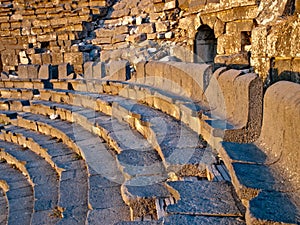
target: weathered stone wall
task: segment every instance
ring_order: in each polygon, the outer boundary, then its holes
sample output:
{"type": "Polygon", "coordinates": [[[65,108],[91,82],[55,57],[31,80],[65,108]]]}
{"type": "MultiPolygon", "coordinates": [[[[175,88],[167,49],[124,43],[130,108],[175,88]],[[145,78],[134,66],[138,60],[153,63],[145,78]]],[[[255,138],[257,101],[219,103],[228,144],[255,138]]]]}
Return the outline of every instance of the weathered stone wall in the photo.
{"type": "Polygon", "coordinates": [[[65,1],[20,1],[2,1],[0,8],[0,49],[1,59],[0,68],[8,74],[19,70],[18,65],[23,64],[51,64],[55,66],[65,64],[60,68],[71,67],[70,73],[83,74],[84,62],[95,61],[109,62],[116,60],[128,60],[132,66],[140,61],[159,60],[179,60],[187,62],[205,62],[205,51],[216,51],[209,54],[217,65],[230,65],[237,68],[245,68],[251,66],[263,79],[266,85],[282,79],[299,82],[299,21],[299,0],[289,0],[277,1],[269,0],[261,1],[253,0],[249,1],[239,0],[208,0],[204,1],[188,0],[119,0],[114,2],[105,0],[65,1]],[[200,36],[200,43],[206,41],[205,33],[198,35],[203,28],[212,30],[211,44],[196,51],[198,42],[194,40],[200,36]],[[203,51],[198,58],[192,53],[203,51]]]}
{"type": "Polygon", "coordinates": [[[75,72],[79,73],[83,72],[82,66],[84,62],[94,57],[90,54],[94,46],[80,46],[80,43],[86,39],[94,28],[93,20],[106,15],[107,7],[110,3],[105,0],[94,1],[90,0],[80,1],[29,1],[19,0],[17,1],[1,1],[0,10],[0,20],[1,24],[0,31],[0,44],[1,64],[2,68],[5,72],[16,71],[19,64],[49,64],[58,65],[62,63],[70,63],[74,66],[75,72]]]}

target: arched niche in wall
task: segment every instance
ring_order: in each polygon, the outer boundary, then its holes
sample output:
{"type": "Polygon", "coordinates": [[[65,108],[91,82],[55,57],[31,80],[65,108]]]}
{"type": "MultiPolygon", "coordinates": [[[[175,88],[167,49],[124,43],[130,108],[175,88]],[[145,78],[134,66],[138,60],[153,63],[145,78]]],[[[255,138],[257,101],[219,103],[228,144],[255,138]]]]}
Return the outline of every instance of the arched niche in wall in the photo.
{"type": "Polygon", "coordinates": [[[207,25],[201,25],[198,30],[195,37],[194,46],[194,54],[195,52],[194,62],[199,63],[213,63],[215,57],[217,53],[217,39],[216,39],[214,34],[214,30],[212,29],[207,25]]]}

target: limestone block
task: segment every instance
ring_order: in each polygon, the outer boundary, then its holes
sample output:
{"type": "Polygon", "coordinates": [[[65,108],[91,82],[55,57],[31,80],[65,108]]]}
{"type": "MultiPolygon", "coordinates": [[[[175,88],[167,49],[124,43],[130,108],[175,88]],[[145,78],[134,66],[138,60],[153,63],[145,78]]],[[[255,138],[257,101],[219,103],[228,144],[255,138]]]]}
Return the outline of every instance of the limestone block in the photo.
{"type": "Polygon", "coordinates": [[[129,29],[128,26],[117,26],[119,27],[115,27],[114,31],[114,35],[125,34],[129,33],[129,29]]]}
{"type": "Polygon", "coordinates": [[[298,104],[300,97],[299,93],[300,85],[286,81],[281,81],[276,83],[267,89],[264,100],[264,114],[261,135],[258,143],[265,143],[265,146],[262,146],[269,158],[270,156],[270,161],[274,161],[280,155],[281,160],[276,162],[276,163],[280,170],[278,171],[282,176],[289,180],[295,189],[299,184],[300,180],[299,171],[299,149],[298,151],[300,130],[299,125],[296,121],[300,121],[299,104],[298,104]]]}
{"type": "Polygon", "coordinates": [[[17,66],[18,64],[18,56],[15,51],[16,50],[6,50],[1,52],[1,59],[3,66],[8,66],[12,65],[13,66],[17,66]]]}
{"type": "Polygon", "coordinates": [[[19,55],[21,64],[29,64],[29,59],[28,59],[25,51],[20,51],[19,55]]]}
{"type": "Polygon", "coordinates": [[[181,19],[180,18],[178,28],[185,30],[192,29],[194,26],[194,18],[192,17],[185,17],[181,19]]]}
{"type": "Polygon", "coordinates": [[[112,30],[107,29],[103,28],[98,28],[100,29],[95,30],[96,37],[103,38],[112,37],[114,35],[114,31],[112,30]]]}
{"type": "Polygon", "coordinates": [[[52,63],[54,65],[58,65],[62,63],[64,59],[63,57],[63,53],[57,52],[59,53],[53,52],[51,53],[52,63]]]}
{"type": "Polygon", "coordinates": [[[151,34],[155,32],[155,24],[153,23],[145,23],[140,25],[139,25],[136,32],[138,33],[142,33],[151,34]]]}
{"type": "Polygon", "coordinates": [[[167,21],[160,21],[155,24],[156,30],[156,32],[165,32],[169,31],[170,27],[170,23],[167,21]]]}
{"type": "Polygon", "coordinates": [[[239,53],[241,50],[241,39],[240,34],[235,35],[223,34],[218,38],[217,53],[220,54],[224,54],[228,55],[236,53],[239,53]]]}
{"type": "Polygon", "coordinates": [[[32,64],[31,65],[27,65],[28,69],[28,78],[33,79],[38,79],[38,74],[40,67],[40,65],[32,64]]]}
{"type": "Polygon", "coordinates": [[[221,35],[224,34],[225,30],[225,23],[219,19],[216,19],[216,21],[214,25],[214,33],[216,38],[217,38],[221,35]]]}
{"type": "Polygon", "coordinates": [[[252,56],[257,57],[264,57],[266,56],[267,48],[267,27],[261,26],[259,27],[257,27],[252,30],[252,45],[251,52],[252,56]]]}
{"type": "Polygon", "coordinates": [[[164,6],[164,10],[171,10],[176,8],[176,0],[170,0],[166,2],[164,6]]]}
{"type": "Polygon", "coordinates": [[[127,36],[127,34],[118,34],[120,35],[115,35],[112,39],[112,44],[123,42],[126,40],[127,36]]]}
{"type": "Polygon", "coordinates": [[[76,53],[65,53],[64,56],[64,62],[76,65],[76,64],[79,65],[83,65],[84,63],[85,62],[89,60],[89,54],[85,52],[78,52],[76,53]]]}
{"type": "Polygon", "coordinates": [[[231,34],[236,34],[242,31],[252,31],[254,25],[252,20],[247,20],[249,21],[242,21],[234,22],[230,22],[226,23],[226,33],[231,34]]]}
{"type": "Polygon", "coordinates": [[[130,9],[128,8],[124,8],[122,9],[111,12],[113,13],[111,14],[110,18],[114,19],[117,18],[121,18],[125,16],[128,16],[130,13],[130,9]]]}
{"type": "Polygon", "coordinates": [[[44,80],[52,79],[52,68],[51,64],[43,64],[45,65],[41,65],[38,76],[39,79],[46,79],[44,80]]]}
{"type": "Polygon", "coordinates": [[[42,53],[42,64],[51,64],[52,62],[51,56],[50,53],[42,53]]]}
{"type": "Polygon", "coordinates": [[[122,61],[113,61],[109,63],[108,68],[108,74],[107,79],[114,80],[119,80],[124,81],[130,79],[130,73],[129,62],[124,60],[120,60],[122,61]]]}
{"type": "Polygon", "coordinates": [[[139,43],[146,40],[147,39],[147,35],[144,33],[140,33],[142,34],[137,34],[128,36],[126,39],[127,42],[135,43],[139,43]]]}
{"type": "Polygon", "coordinates": [[[58,79],[71,79],[73,78],[72,71],[73,73],[73,69],[69,63],[63,63],[59,65],[58,66],[58,79]]]}
{"type": "Polygon", "coordinates": [[[101,62],[97,62],[93,64],[93,79],[100,79],[106,76],[106,74],[105,63],[101,62]]]}
{"type": "Polygon", "coordinates": [[[86,62],[84,64],[84,78],[87,79],[92,79],[93,77],[93,66],[94,62],[90,61],[86,62]]]}
{"type": "Polygon", "coordinates": [[[31,55],[31,62],[34,64],[40,64],[41,66],[42,62],[42,54],[40,53],[35,54],[31,55]]]}
{"type": "Polygon", "coordinates": [[[28,69],[27,65],[23,65],[21,63],[18,67],[18,77],[22,79],[27,79],[28,77],[28,69]]]}

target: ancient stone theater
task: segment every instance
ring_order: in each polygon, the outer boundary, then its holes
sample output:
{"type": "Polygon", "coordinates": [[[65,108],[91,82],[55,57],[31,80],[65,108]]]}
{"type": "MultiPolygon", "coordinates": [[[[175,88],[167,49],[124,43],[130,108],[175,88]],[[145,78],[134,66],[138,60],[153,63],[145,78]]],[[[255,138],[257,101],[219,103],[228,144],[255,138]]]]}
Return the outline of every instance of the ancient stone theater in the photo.
{"type": "Polygon", "coordinates": [[[0,225],[220,225],[300,225],[300,0],[52,0],[0,0],[0,225]]]}

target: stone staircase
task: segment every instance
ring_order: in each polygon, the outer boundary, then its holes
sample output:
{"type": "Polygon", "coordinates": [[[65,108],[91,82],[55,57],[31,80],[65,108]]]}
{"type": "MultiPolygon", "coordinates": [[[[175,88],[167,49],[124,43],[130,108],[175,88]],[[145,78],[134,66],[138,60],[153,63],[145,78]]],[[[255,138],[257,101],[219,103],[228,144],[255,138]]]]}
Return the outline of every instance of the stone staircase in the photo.
{"type": "MultiPolygon", "coordinates": [[[[13,171],[18,180],[22,178],[31,191],[27,194],[31,200],[26,203],[31,205],[21,209],[28,218],[27,224],[192,224],[245,224],[244,216],[245,210],[235,193],[225,166],[218,159],[217,153],[191,128],[168,114],[148,106],[139,101],[120,95],[114,95],[95,90],[85,91],[51,88],[49,83],[11,80],[9,85],[1,85],[0,118],[2,124],[0,138],[2,165],[9,171],[13,171]]],[[[5,175],[2,179],[3,205],[4,215],[2,219],[10,224],[20,224],[12,215],[16,210],[12,210],[14,202],[10,195],[14,189],[5,175]]],[[[105,82],[99,85],[106,89],[105,82]]]]}

